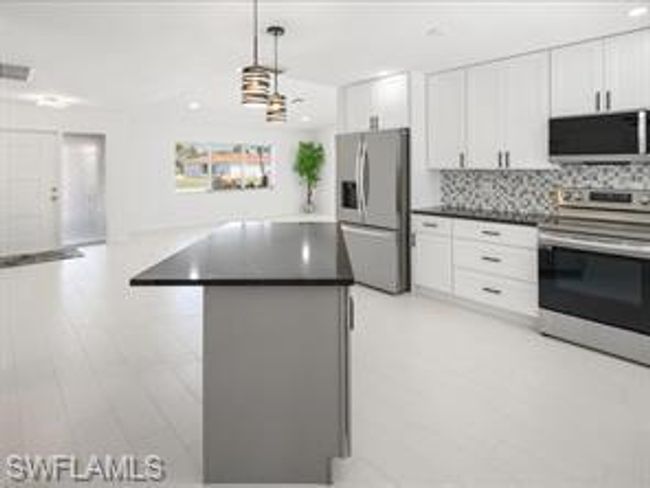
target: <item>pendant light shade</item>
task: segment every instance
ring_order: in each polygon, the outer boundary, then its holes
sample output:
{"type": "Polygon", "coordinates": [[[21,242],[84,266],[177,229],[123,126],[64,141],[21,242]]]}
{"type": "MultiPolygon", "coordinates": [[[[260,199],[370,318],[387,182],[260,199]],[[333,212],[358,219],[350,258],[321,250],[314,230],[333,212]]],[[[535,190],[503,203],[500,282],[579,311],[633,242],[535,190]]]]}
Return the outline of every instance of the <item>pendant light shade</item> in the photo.
{"type": "Polygon", "coordinates": [[[285,34],[285,29],[280,26],[271,26],[267,29],[267,33],[274,36],[274,91],[268,98],[266,109],[266,118],[267,122],[285,122],[287,119],[287,114],[286,97],[280,94],[278,90],[278,38],[285,34]]]}
{"type": "Polygon", "coordinates": [[[270,76],[267,69],[258,65],[251,65],[242,69],[242,103],[247,106],[258,107],[264,107],[268,101],[270,86],[270,76]]]}
{"type": "Polygon", "coordinates": [[[267,104],[266,118],[267,122],[284,122],[287,120],[286,97],[278,93],[273,93],[269,98],[267,104]]]}
{"type": "Polygon", "coordinates": [[[258,0],[253,0],[253,64],[243,68],[242,73],[242,103],[247,106],[258,107],[264,107],[268,100],[270,85],[270,75],[267,69],[261,66],[258,61],[258,0]]]}

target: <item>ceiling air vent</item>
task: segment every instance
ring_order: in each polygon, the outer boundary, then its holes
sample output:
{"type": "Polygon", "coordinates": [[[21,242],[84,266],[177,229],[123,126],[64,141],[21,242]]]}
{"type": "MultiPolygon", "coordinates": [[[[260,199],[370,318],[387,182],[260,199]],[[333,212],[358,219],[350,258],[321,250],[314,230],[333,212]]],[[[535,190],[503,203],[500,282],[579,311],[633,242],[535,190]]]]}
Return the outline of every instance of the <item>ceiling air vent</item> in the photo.
{"type": "Polygon", "coordinates": [[[32,68],[26,66],[16,65],[4,63],[0,63],[0,79],[8,79],[16,81],[22,81],[24,82],[29,81],[32,73],[32,68]]]}

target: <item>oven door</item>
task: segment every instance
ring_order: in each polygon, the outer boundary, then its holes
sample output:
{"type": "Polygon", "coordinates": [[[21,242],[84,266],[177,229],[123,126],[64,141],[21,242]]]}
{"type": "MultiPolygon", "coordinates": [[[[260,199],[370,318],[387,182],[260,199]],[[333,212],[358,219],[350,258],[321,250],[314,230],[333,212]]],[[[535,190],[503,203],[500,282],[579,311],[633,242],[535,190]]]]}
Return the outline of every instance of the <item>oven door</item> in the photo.
{"type": "Polygon", "coordinates": [[[539,300],[540,308],[613,326],[650,336],[650,243],[623,241],[541,233],[539,252],[539,300]]]}

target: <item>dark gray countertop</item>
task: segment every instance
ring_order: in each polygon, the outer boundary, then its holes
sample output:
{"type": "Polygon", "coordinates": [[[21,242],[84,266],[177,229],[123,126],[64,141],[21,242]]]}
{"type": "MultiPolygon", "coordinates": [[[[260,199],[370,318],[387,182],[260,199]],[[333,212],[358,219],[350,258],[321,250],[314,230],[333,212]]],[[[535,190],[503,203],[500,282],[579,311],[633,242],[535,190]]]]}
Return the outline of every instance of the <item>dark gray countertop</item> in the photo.
{"type": "Polygon", "coordinates": [[[336,223],[281,223],[259,222],[233,222],[222,225],[209,235],[132,278],[130,282],[132,286],[331,286],[345,286],[353,284],[353,275],[342,233],[336,223]]]}
{"type": "Polygon", "coordinates": [[[549,217],[543,214],[529,213],[504,212],[488,210],[474,210],[455,207],[437,206],[411,210],[413,214],[418,214],[440,216],[467,219],[482,220],[494,222],[521,225],[536,226],[542,222],[546,221],[549,217]]]}

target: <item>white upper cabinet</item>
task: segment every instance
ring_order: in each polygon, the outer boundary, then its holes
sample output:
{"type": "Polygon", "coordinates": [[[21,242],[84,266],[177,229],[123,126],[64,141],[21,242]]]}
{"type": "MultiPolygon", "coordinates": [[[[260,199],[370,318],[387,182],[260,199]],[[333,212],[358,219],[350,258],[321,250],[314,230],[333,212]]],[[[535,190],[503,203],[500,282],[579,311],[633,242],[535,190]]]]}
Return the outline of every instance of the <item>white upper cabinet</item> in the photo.
{"type": "Polygon", "coordinates": [[[343,132],[354,132],[371,130],[371,118],[376,117],[379,129],[387,129],[405,127],[409,127],[409,79],[407,74],[401,74],[366,82],[351,85],[341,88],[342,102],[342,108],[344,115],[343,126],[343,132]]]}
{"type": "Polygon", "coordinates": [[[549,167],[547,152],[547,131],[549,112],[549,68],[548,53],[535,53],[468,69],[468,88],[467,92],[468,130],[467,134],[469,167],[485,169],[534,169],[549,167]]]}
{"type": "Polygon", "coordinates": [[[503,76],[501,63],[493,63],[471,68],[467,72],[467,139],[468,167],[483,169],[492,169],[500,166],[500,153],[502,159],[503,127],[503,76]]]}
{"type": "Polygon", "coordinates": [[[439,169],[464,167],[466,159],[466,123],[465,90],[466,70],[458,70],[430,76],[428,80],[427,87],[428,162],[428,167],[439,169]]]}
{"type": "Polygon", "coordinates": [[[373,84],[373,103],[375,114],[378,118],[379,128],[384,129],[407,127],[409,126],[409,98],[408,75],[402,74],[377,80],[373,84]]]}
{"type": "Polygon", "coordinates": [[[552,50],[552,112],[554,116],[589,114],[611,111],[632,110],[650,106],[650,29],[609,37],[602,40],[583,43],[552,50]]]}
{"type": "Polygon", "coordinates": [[[552,116],[559,116],[581,114],[587,114],[599,111],[604,107],[603,91],[603,40],[598,40],[569,46],[553,50],[551,54],[552,62],[551,92],[552,96],[552,116]]]}
{"type": "Polygon", "coordinates": [[[504,79],[503,83],[505,104],[504,109],[505,123],[504,121],[503,164],[506,168],[529,169],[541,169],[550,167],[548,155],[548,122],[550,109],[549,90],[550,76],[548,51],[514,58],[504,63],[503,68],[504,79]]]}
{"type": "Polygon", "coordinates": [[[368,83],[364,83],[349,86],[344,88],[344,102],[343,102],[345,117],[345,132],[364,131],[369,129],[369,120],[373,112],[372,93],[372,85],[368,83]]]}
{"type": "Polygon", "coordinates": [[[604,69],[605,109],[616,111],[625,110],[632,110],[650,106],[650,29],[623,35],[615,36],[604,40],[604,69]]]}

